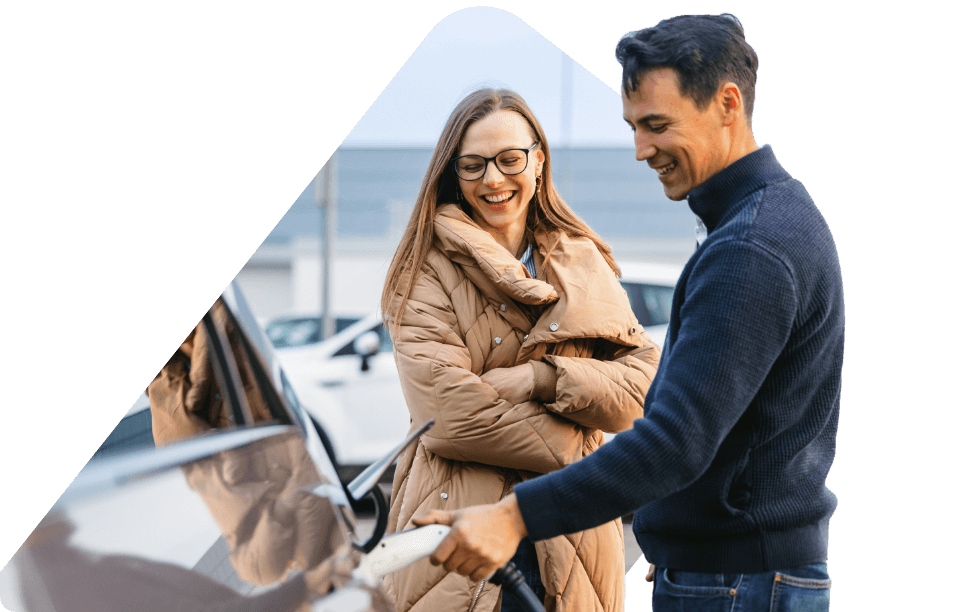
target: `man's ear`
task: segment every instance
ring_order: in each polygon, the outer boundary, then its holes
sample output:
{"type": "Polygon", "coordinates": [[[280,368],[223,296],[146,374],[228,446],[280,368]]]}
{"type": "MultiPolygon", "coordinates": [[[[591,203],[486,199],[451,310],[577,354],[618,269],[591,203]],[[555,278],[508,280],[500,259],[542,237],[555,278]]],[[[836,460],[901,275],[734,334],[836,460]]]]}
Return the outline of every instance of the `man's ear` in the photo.
{"type": "Polygon", "coordinates": [[[737,117],[743,114],[743,104],[740,90],[736,84],[728,81],[722,85],[717,95],[722,115],[723,125],[727,126],[731,125],[737,117]]]}

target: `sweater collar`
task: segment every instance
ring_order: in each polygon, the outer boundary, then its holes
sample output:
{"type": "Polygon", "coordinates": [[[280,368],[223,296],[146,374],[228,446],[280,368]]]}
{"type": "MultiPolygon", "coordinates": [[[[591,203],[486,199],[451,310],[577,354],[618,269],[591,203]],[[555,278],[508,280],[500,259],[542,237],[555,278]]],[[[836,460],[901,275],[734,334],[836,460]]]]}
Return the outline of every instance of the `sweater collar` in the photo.
{"type": "Polygon", "coordinates": [[[693,212],[701,218],[709,231],[713,231],[728,212],[735,208],[751,193],[766,186],[791,178],[778,162],[770,145],[766,145],[743,157],[719,172],[697,187],[691,190],[688,195],[688,205],[693,212]]]}

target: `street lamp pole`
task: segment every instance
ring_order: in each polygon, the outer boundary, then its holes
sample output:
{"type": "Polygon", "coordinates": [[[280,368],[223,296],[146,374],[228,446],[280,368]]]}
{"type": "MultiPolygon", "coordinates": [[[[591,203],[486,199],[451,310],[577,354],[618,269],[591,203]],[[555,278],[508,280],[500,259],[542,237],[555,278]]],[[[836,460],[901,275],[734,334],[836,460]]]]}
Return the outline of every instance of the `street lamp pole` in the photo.
{"type": "Polygon", "coordinates": [[[322,281],[321,286],[321,334],[323,339],[331,337],[335,332],[335,322],[332,311],[331,288],[333,245],[336,226],[337,190],[336,162],[338,154],[336,150],[331,157],[322,168],[316,185],[319,191],[318,204],[321,216],[321,243],[320,247],[322,281]]]}
{"type": "Polygon", "coordinates": [[[572,170],[572,120],[573,110],[572,106],[573,88],[573,60],[566,54],[561,52],[561,142],[563,146],[563,154],[561,158],[560,173],[561,194],[569,202],[572,198],[571,190],[572,180],[571,174],[572,170]]]}

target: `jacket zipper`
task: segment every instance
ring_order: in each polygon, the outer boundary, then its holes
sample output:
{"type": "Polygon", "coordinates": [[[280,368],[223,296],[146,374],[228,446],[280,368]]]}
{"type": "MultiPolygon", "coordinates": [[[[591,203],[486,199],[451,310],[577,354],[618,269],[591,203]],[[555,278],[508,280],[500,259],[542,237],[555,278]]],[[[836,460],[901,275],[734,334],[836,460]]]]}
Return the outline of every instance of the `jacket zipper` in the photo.
{"type": "Polygon", "coordinates": [[[486,580],[482,580],[476,593],[473,599],[473,601],[468,611],[469,612],[473,612],[482,590],[485,584],[486,580]]]}

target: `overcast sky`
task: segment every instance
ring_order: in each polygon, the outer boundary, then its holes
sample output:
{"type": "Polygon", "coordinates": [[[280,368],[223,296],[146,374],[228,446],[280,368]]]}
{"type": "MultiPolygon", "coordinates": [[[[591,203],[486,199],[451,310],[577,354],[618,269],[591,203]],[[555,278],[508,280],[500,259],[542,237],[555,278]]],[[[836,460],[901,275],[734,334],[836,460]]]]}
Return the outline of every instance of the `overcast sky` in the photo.
{"type": "MultiPolygon", "coordinates": [[[[623,120],[620,96],[516,16],[498,9],[478,8],[455,13],[442,21],[432,30],[344,141],[344,145],[417,145],[434,146],[450,112],[465,95],[483,86],[506,87],[521,93],[545,129],[549,143],[555,146],[569,142],[576,145],[632,146],[630,133],[623,120]],[[562,123],[563,75],[566,62],[571,90],[569,134],[564,133],[562,123]]],[[[613,57],[615,48],[612,42],[608,53],[613,57]]]]}

